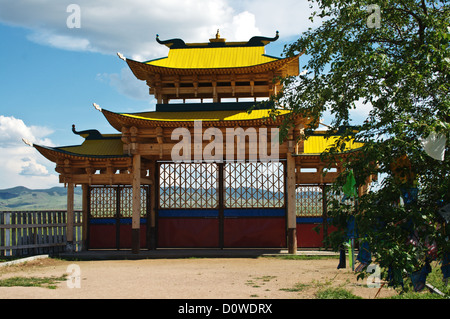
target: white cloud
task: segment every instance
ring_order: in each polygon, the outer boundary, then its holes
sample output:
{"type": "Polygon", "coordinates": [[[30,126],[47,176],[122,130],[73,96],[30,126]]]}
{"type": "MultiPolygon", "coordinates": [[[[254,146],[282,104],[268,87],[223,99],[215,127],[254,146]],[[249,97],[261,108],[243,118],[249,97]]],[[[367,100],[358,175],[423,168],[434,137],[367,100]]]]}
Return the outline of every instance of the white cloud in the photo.
{"type": "Polygon", "coordinates": [[[362,124],[367,118],[370,112],[373,108],[372,104],[369,102],[365,104],[363,103],[363,99],[361,99],[355,102],[355,107],[357,108],[349,110],[349,115],[352,120],[353,125],[354,124],[362,124]]]}
{"type": "Polygon", "coordinates": [[[182,37],[190,41],[200,41],[211,36],[217,27],[227,21],[231,21],[233,9],[223,0],[207,0],[197,1],[175,0],[157,0],[147,1],[137,0],[121,1],[117,0],[103,1],[80,0],[76,2],[80,9],[80,28],[71,28],[67,26],[67,19],[72,13],[66,11],[72,0],[51,1],[47,0],[36,1],[30,0],[13,1],[3,4],[0,13],[0,21],[8,24],[25,27],[32,30],[29,39],[39,43],[63,49],[99,52],[109,54],[114,54],[119,51],[130,57],[143,57],[147,59],[158,57],[167,49],[156,42],[155,37],[158,32],[163,38],[182,37]]]}
{"type": "Polygon", "coordinates": [[[247,11],[238,14],[234,16],[231,23],[229,27],[224,30],[225,32],[229,32],[231,37],[236,40],[245,40],[249,39],[254,36],[262,35],[260,30],[256,25],[256,19],[254,14],[247,11]]]}
{"type": "Polygon", "coordinates": [[[298,36],[309,27],[317,26],[320,21],[316,20],[313,25],[309,19],[313,9],[310,8],[311,3],[306,0],[282,0],[275,2],[272,0],[244,0],[240,1],[228,1],[235,6],[235,9],[252,13],[255,17],[255,24],[258,28],[265,36],[269,36],[277,30],[280,32],[280,37],[284,37],[289,38],[294,36],[298,36]]]}
{"type": "Polygon", "coordinates": [[[22,169],[19,174],[21,175],[38,176],[48,176],[49,172],[46,167],[41,164],[37,163],[36,159],[28,157],[22,159],[22,169]]]}
{"type": "MultiPolygon", "coordinates": [[[[274,36],[276,30],[280,31],[281,41],[305,31],[310,24],[308,17],[310,12],[308,1],[283,0],[276,2],[265,0],[129,0],[125,1],[117,0],[23,0],[7,1],[1,0],[0,23],[29,29],[28,39],[39,44],[65,50],[95,52],[112,55],[121,52],[127,57],[140,61],[167,56],[168,48],[155,42],[155,37],[158,33],[161,39],[181,38],[187,42],[203,42],[213,37],[218,29],[223,37],[230,41],[245,41],[254,35],[274,36]],[[73,3],[80,7],[80,28],[69,28],[66,20],[71,14],[66,8],[73,3]]],[[[45,127],[27,125],[19,118],[0,116],[0,188],[14,184],[35,188],[43,188],[58,184],[53,164],[46,160],[33,148],[23,144],[22,137],[33,143],[53,146],[49,137],[52,131],[45,127]]],[[[138,99],[149,99],[148,88],[144,82],[136,80],[127,67],[118,73],[108,74],[99,74],[97,78],[116,88],[119,93],[138,99]]],[[[150,97],[149,103],[155,103],[150,97]]]]}
{"type": "MultiPolygon", "coordinates": [[[[231,16],[227,19],[216,25],[217,29],[219,29],[221,37],[226,39],[228,41],[244,41],[248,40],[252,37],[262,35],[261,31],[259,29],[255,24],[256,20],[255,15],[247,10],[242,12],[238,13],[231,16]]],[[[217,30],[213,30],[212,28],[209,28],[208,33],[205,33],[205,36],[198,40],[204,42],[211,38],[215,36],[217,30]]],[[[276,31],[273,31],[268,35],[272,36],[276,31]]]]}
{"type": "MultiPolygon", "coordinates": [[[[3,1],[0,13],[0,22],[29,29],[28,39],[39,44],[65,50],[95,52],[112,55],[121,52],[127,57],[139,61],[144,61],[167,56],[168,48],[156,42],[155,38],[158,33],[161,39],[181,38],[187,42],[204,42],[213,37],[219,28],[221,36],[229,41],[245,41],[256,35],[275,36],[275,31],[280,30],[280,37],[286,39],[307,29],[310,24],[308,17],[311,11],[307,1],[283,0],[274,5],[273,1],[263,0],[246,0],[242,1],[226,0],[108,0],[58,0],[18,0],[14,1],[3,1]],[[79,10],[79,27],[73,27],[73,11],[68,9],[74,2],[79,10]]],[[[101,74],[97,78],[106,81],[120,93],[135,99],[148,99],[148,89],[144,82],[139,83],[129,70],[121,70],[120,74],[101,74]]]]}
{"type": "Polygon", "coordinates": [[[38,31],[40,32],[35,32],[28,36],[28,39],[34,42],[44,44],[53,47],[61,49],[77,51],[90,51],[90,43],[88,39],[69,36],[63,35],[56,35],[51,33],[47,31],[38,31]]]}
{"type": "Polygon", "coordinates": [[[49,0],[18,0],[2,3],[0,14],[0,22],[30,29],[29,39],[41,44],[68,50],[90,51],[111,54],[122,52],[128,57],[141,61],[164,56],[168,49],[154,41],[157,32],[162,39],[181,38],[188,42],[202,42],[214,36],[218,28],[223,37],[230,41],[244,41],[255,35],[273,36],[276,30],[280,31],[280,37],[288,37],[298,35],[310,25],[308,18],[311,11],[307,1],[283,0],[276,3],[266,0],[248,0],[244,1],[222,0],[131,0],[127,1],[115,0],[105,1],[79,0],[75,2],[80,8],[80,28],[69,28],[66,20],[73,14],[66,9],[74,0],[53,1],[49,0]]]}
{"type": "Polygon", "coordinates": [[[32,143],[40,144],[44,144],[48,146],[53,146],[52,142],[45,136],[47,136],[54,132],[46,127],[36,126],[27,126],[21,119],[17,119],[14,117],[9,117],[0,115],[0,142],[2,146],[14,146],[23,145],[22,138],[26,139],[32,143]]]}
{"type": "Polygon", "coordinates": [[[107,83],[116,89],[120,93],[129,97],[133,99],[142,100],[149,100],[148,87],[145,82],[137,79],[136,78],[128,67],[124,67],[126,68],[122,68],[120,74],[116,73],[107,73],[97,74],[97,80],[107,83]]]}
{"type": "Polygon", "coordinates": [[[33,143],[51,146],[54,143],[47,137],[53,131],[45,127],[32,126],[28,126],[20,119],[0,115],[0,176],[3,176],[0,180],[0,188],[7,188],[15,186],[25,186],[31,188],[46,188],[58,185],[58,176],[53,172],[54,168],[54,164],[44,158],[33,148],[26,145],[22,142],[22,137],[33,143]]]}

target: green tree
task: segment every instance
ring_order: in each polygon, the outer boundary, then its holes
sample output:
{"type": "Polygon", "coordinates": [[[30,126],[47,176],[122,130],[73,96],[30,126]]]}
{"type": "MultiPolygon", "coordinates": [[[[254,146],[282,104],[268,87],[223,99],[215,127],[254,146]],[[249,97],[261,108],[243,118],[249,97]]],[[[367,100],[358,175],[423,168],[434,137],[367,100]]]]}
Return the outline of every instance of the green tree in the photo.
{"type": "MultiPolygon", "coordinates": [[[[339,177],[333,191],[340,192],[351,169],[355,177],[357,187],[365,184],[370,176],[380,176],[375,189],[355,198],[355,205],[344,205],[342,201],[330,200],[329,215],[341,230],[331,236],[333,247],[337,248],[345,236],[345,228],[351,215],[355,218],[359,239],[369,244],[373,262],[392,272],[383,274],[398,285],[403,275],[420,269],[427,257],[440,258],[450,250],[448,239],[449,227],[438,212],[439,207],[450,202],[450,163],[448,145],[450,126],[450,9],[447,1],[404,0],[375,1],[332,1],[311,1],[316,9],[310,19],[322,19],[320,26],[303,33],[297,41],[285,47],[285,55],[290,56],[303,52],[308,59],[303,68],[306,72],[297,77],[282,79],[284,90],[274,97],[275,106],[292,108],[293,113],[311,117],[315,121],[304,130],[305,137],[311,135],[325,112],[332,114],[329,132],[339,131],[342,136],[331,149],[322,155],[324,160],[339,160],[337,155],[351,138],[365,144],[357,151],[348,153],[344,165],[346,169],[339,177]],[[426,153],[421,142],[433,132],[447,139],[445,159],[436,159],[426,153]],[[352,125],[350,110],[355,108],[358,103],[370,104],[372,108],[366,120],[358,125],[352,125]],[[417,200],[409,201],[405,194],[418,188],[417,200]]],[[[291,122],[287,120],[282,127],[282,133],[286,134],[291,122]]]]}

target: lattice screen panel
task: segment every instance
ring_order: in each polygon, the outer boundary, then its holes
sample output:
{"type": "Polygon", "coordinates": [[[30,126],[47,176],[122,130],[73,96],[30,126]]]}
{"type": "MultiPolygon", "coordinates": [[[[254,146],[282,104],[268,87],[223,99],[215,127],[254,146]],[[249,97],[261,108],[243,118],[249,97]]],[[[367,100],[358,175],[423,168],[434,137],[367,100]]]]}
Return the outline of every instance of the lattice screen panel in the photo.
{"type": "MultiPolygon", "coordinates": [[[[296,215],[300,217],[312,217],[323,216],[323,185],[298,185],[296,189],[296,215]]],[[[349,209],[353,209],[354,205],[354,201],[350,199],[344,199],[343,194],[337,194],[333,193],[329,185],[325,187],[327,188],[326,195],[328,210],[331,208],[332,202],[336,203],[339,205],[347,205],[349,209]]]]}
{"type": "MultiPolygon", "coordinates": [[[[132,216],[132,187],[120,187],[119,192],[120,190],[120,217],[123,218],[131,218],[132,216]]],[[[148,196],[146,188],[142,187],[141,190],[141,217],[145,217],[146,216],[147,208],[147,196],[148,196]]]]}
{"type": "Polygon", "coordinates": [[[160,195],[159,204],[160,208],[182,208],[186,209],[215,208],[218,206],[218,196],[217,192],[218,186],[218,166],[214,163],[160,163],[160,195]]]}
{"type": "Polygon", "coordinates": [[[225,192],[224,197],[225,207],[230,208],[277,208],[284,207],[285,203],[284,185],[284,167],[283,163],[261,162],[234,162],[224,164],[224,188],[225,192]]]}
{"type": "Polygon", "coordinates": [[[305,217],[316,216],[322,216],[323,212],[323,202],[322,187],[315,185],[301,185],[296,187],[296,215],[305,217]]]}
{"type": "Polygon", "coordinates": [[[340,207],[340,209],[344,209],[343,205],[345,205],[349,211],[353,211],[355,204],[354,199],[350,198],[346,198],[343,193],[336,193],[334,192],[330,189],[327,193],[328,203],[329,201],[328,208],[328,209],[332,208],[334,203],[340,207]]]}
{"type": "Polygon", "coordinates": [[[112,218],[116,217],[116,188],[110,187],[90,187],[90,213],[92,217],[97,218],[112,218]]]}
{"type": "MultiPolygon", "coordinates": [[[[113,218],[117,217],[117,209],[119,209],[120,218],[125,218],[132,217],[132,186],[108,186],[104,187],[90,187],[90,214],[92,218],[113,218]]],[[[141,189],[141,217],[145,217],[147,213],[147,204],[148,190],[144,185],[141,189]]]]}

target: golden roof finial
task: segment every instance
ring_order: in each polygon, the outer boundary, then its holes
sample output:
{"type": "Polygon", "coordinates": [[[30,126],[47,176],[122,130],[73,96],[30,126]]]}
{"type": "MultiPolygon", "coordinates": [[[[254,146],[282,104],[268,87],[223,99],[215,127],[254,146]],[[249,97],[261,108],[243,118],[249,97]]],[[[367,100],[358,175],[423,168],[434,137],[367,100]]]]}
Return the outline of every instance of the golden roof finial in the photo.
{"type": "Polygon", "coordinates": [[[210,40],[211,43],[224,42],[226,41],[226,39],[222,39],[220,36],[219,29],[217,29],[217,34],[216,32],[215,38],[211,39],[210,40]]]}

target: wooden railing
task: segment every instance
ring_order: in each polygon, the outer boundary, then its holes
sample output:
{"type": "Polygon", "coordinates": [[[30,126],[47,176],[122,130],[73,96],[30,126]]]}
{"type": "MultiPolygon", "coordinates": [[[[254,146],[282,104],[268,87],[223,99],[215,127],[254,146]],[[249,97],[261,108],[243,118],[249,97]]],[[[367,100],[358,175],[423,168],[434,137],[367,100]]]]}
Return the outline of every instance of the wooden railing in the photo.
{"type": "MultiPolygon", "coordinates": [[[[0,256],[26,256],[40,254],[55,254],[66,251],[66,229],[67,215],[66,211],[53,211],[0,211],[0,256]]],[[[73,251],[80,251],[82,242],[82,211],[74,211],[74,234],[73,251]]]]}

